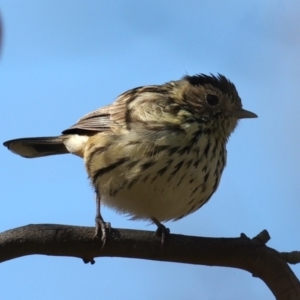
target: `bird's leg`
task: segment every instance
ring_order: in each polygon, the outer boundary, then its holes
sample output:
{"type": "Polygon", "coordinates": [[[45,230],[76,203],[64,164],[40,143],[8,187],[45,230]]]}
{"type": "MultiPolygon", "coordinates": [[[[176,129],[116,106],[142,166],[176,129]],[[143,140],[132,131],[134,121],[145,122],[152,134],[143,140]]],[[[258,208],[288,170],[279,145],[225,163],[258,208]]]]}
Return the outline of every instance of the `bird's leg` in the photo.
{"type": "Polygon", "coordinates": [[[105,222],[100,212],[100,196],[97,190],[96,193],[96,214],[95,221],[96,225],[95,230],[95,237],[101,236],[100,235],[100,231],[102,238],[101,239],[103,243],[103,247],[102,245],[103,248],[105,244],[107,239],[107,231],[110,231],[111,227],[111,225],[109,222],[105,222]]]}
{"type": "Polygon", "coordinates": [[[161,237],[161,244],[163,247],[166,237],[166,236],[170,234],[170,232],[169,228],[167,228],[162,224],[155,218],[154,217],[150,219],[155,223],[155,224],[157,227],[157,229],[155,233],[156,236],[161,237]]]}

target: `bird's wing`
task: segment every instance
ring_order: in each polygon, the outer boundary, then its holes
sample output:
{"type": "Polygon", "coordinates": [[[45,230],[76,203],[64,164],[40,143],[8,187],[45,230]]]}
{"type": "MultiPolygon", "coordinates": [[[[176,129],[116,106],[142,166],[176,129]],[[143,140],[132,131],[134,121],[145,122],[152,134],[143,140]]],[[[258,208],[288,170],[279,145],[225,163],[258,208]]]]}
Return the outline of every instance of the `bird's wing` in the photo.
{"type": "Polygon", "coordinates": [[[90,132],[88,131],[95,132],[104,131],[109,129],[111,125],[110,117],[109,112],[109,106],[105,106],[92,112],[87,114],[83,117],[75,124],[61,133],[66,134],[70,134],[84,132],[90,132]]]}
{"type": "Polygon", "coordinates": [[[151,115],[151,103],[155,103],[157,101],[150,101],[154,100],[161,95],[161,91],[158,91],[158,86],[146,86],[144,87],[139,87],[128,91],[120,95],[112,105],[105,106],[90,113],[81,118],[77,123],[62,132],[64,134],[72,134],[76,133],[93,134],[96,132],[108,131],[113,127],[122,127],[128,129],[134,115],[135,122],[139,118],[135,108],[142,104],[143,106],[146,102],[147,104],[144,110],[143,108],[144,114],[151,115]]]}
{"type": "Polygon", "coordinates": [[[100,132],[110,130],[114,126],[123,126],[126,122],[126,106],[130,99],[130,92],[134,90],[132,90],[120,95],[113,104],[102,107],[85,115],[75,124],[62,132],[63,134],[84,133],[91,133],[100,132]]]}

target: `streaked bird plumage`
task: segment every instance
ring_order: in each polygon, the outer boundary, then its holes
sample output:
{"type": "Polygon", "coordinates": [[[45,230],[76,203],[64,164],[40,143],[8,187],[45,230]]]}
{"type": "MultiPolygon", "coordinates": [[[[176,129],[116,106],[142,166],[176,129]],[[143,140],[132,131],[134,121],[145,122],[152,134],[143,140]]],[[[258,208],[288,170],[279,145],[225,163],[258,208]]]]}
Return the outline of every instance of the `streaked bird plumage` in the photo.
{"type": "MultiPolygon", "coordinates": [[[[60,137],[27,138],[8,141],[3,144],[13,152],[29,158],[58,154],[73,153],[83,158],[90,179],[98,196],[98,201],[134,219],[152,220],[160,230],[165,228],[160,222],[179,219],[195,211],[208,201],[217,188],[226,162],[226,142],[237,125],[239,119],[258,117],[253,113],[242,109],[241,100],[233,83],[221,75],[216,76],[199,74],[194,76],[185,76],[181,80],[168,82],[167,84],[140,87],[130,90],[120,95],[114,103],[87,114],[71,127],[62,132],[60,137]]],[[[97,217],[102,228],[104,222],[99,210],[97,217]]]]}

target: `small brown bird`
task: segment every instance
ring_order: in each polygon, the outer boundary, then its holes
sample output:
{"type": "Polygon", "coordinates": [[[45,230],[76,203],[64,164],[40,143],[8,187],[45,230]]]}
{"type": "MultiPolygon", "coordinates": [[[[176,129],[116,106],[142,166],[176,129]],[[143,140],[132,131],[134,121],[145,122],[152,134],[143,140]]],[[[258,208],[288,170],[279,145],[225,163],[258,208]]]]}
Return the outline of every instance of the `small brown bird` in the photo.
{"type": "Polygon", "coordinates": [[[104,222],[100,212],[100,202],[135,219],[150,220],[157,225],[157,234],[162,237],[162,242],[169,231],[161,222],[180,219],[197,210],[208,201],[217,188],[226,162],[226,142],[241,118],[255,118],[257,115],[242,108],[241,100],[233,83],[220,74],[216,76],[199,74],[194,76],[185,76],[180,80],[158,85],[138,87],[121,94],[112,105],[105,106],[86,115],[70,128],[63,131],[61,136],[53,137],[22,138],[8,141],[3,144],[13,152],[27,158],[69,153],[77,155],[83,158],[91,182],[95,189],[97,202],[96,225],[96,234],[102,233],[102,239],[105,244],[107,231],[111,224],[104,222]]]}

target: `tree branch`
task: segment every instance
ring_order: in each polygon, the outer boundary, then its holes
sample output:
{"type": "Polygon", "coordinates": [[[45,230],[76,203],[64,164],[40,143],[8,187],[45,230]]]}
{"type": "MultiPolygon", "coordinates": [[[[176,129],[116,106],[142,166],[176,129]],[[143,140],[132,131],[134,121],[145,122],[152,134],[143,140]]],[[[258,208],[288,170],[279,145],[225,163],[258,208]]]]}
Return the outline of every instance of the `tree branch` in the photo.
{"type": "MultiPolygon", "coordinates": [[[[119,229],[112,229],[108,236],[108,241],[103,249],[101,238],[94,238],[94,228],[51,224],[41,224],[39,225],[29,225],[17,228],[0,233],[0,262],[23,256],[36,254],[77,257],[83,259],[85,263],[94,263],[94,257],[123,257],[193,264],[239,268],[247,271],[260,278],[266,283],[277,299],[300,299],[300,283],[286,262],[290,260],[290,253],[280,253],[264,245],[269,239],[268,231],[263,231],[251,240],[243,234],[238,238],[208,238],[178,235],[173,234],[169,235],[162,249],[160,239],[154,236],[153,232],[119,229]]],[[[300,258],[298,251],[296,257],[300,258]]],[[[294,258],[293,263],[297,262],[294,258]]]]}

